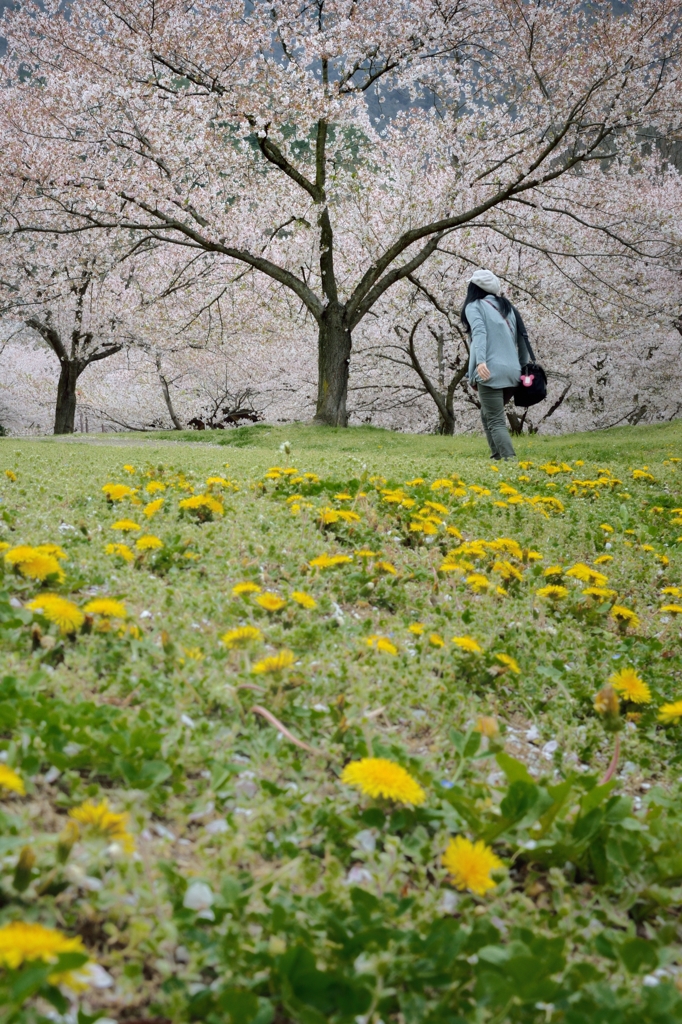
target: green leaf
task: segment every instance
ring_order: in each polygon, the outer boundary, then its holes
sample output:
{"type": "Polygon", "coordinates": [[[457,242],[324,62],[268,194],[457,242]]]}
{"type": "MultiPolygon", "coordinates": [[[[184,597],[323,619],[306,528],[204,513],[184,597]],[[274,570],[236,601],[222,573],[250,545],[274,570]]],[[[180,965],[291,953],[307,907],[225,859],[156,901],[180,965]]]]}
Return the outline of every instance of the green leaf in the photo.
{"type": "Polygon", "coordinates": [[[480,732],[474,731],[468,736],[462,756],[466,759],[474,757],[480,746],[482,740],[482,736],[480,732]]]}
{"type": "Polygon", "coordinates": [[[652,942],[638,937],[634,937],[624,941],[618,948],[617,952],[627,971],[631,974],[639,973],[643,969],[648,971],[658,967],[658,958],[655,947],[652,942]]]}
{"type": "Polygon", "coordinates": [[[607,797],[617,784],[617,780],[614,779],[601,786],[596,786],[582,797],[580,801],[581,810],[583,815],[587,815],[592,810],[600,805],[603,801],[607,797]]]}
{"type": "Polygon", "coordinates": [[[222,990],[217,1000],[217,1007],[229,1015],[230,1024],[253,1024],[259,1010],[259,999],[254,993],[237,989],[222,990]]]}
{"type": "Polygon", "coordinates": [[[506,776],[508,781],[511,783],[519,781],[535,784],[525,765],[502,750],[496,756],[496,761],[506,776]]]}

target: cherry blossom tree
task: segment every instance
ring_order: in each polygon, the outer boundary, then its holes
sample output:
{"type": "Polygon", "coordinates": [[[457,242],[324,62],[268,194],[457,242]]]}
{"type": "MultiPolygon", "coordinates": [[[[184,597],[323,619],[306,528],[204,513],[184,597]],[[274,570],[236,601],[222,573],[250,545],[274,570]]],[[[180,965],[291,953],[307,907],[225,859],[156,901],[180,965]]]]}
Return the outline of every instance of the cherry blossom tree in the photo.
{"type": "Polygon", "coordinates": [[[682,182],[678,173],[652,160],[631,180],[629,201],[623,193],[611,194],[605,178],[602,193],[591,195],[609,213],[614,231],[627,224],[628,246],[602,233],[601,251],[597,251],[589,224],[567,233],[561,220],[546,212],[540,219],[532,208],[480,231],[455,252],[438,251],[424,268],[390,292],[366,319],[357,340],[356,363],[350,385],[357,415],[368,416],[401,408],[415,417],[427,398],[435,403],[441,433],[465,427],[477,402],[464,377],[469,352],[458,314],[471,266],[493,266],[510,298],[521,310],[535,349],[550,374],[549,401],[525,414],[510,406],[507,413],[513,430],[549,428],[552,417],[577,429],[673,417],[680,414],[682,389],[679,319],[682,267],[682,182]]]}
{"type": "Polygon", "coordinates": [[[61,0],[27,0],[20,11],[5,12],[3,30],[9,44],[3,70],[8,85],[1,113],[4,207],[17,232],[130,230],[142,239],[223,258],[227,278],[238,263],[245,273],[264,275],[293,296],[318,335],[316,420],[345,426],[352,337],[392,289],[416,275],[439,251],[461,253],[477,232],[508,227],[520,216],[557,220],[566,236],[588,224],[598,252],[605,238],[627,250],[629,227],[591,197],[593,191],[627,192],[643,129],[668,135],[680,125],[678,0],[632,0],[624,12],[609,0],[528,0],[312,0],[279,0],[245,5],[235,0],[71,0],[66,17],[61,0]]]}
{"type": "Polygon", "coordinates": [[[92,236],[87,240],[71,235],[47,235],[15,236],[10,240],[5,234],[2,256],[2,277],[0,281],[0,315],[3,319],[19,323],[37,334],[56,356],[60,367],[55,408],[54,434],[72,433],[74,429],[78,380],[89,366],[116,354],[131,341],[130,307],[137,304],[137,288],[130,289],[131,278],[130,267],[122,260],[125,253],[105,236],[92,236]]]}

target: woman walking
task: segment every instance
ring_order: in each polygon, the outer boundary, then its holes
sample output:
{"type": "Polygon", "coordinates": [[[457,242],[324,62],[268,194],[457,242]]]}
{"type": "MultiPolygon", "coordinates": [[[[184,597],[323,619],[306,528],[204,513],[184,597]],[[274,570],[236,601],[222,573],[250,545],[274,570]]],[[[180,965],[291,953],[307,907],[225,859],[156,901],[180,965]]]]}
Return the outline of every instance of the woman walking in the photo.
{"type": "Polygon", "coordinates": [[[493,459],[515,459],[515,453],[505,419],[504,409],[520,380],[521,368],[531,360],[525,326],[519,313],[507,298],[501,295],[501,282],[490,270],[479,269],[470,278],[466,297],[460,315],[465,328],[470,335],[470,356],[468,374],[469,381],[478,392],[483,426],[493,459]]]}

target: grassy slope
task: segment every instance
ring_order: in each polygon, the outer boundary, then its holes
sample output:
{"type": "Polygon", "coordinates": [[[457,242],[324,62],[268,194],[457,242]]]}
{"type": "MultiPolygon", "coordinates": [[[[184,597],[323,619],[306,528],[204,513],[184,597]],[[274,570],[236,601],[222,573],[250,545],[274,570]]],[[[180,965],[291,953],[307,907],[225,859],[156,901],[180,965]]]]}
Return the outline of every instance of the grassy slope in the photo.
{"type": "MultiPolygon", "coordinates": [[[[481,439],[403,435],[367,428],[338,431],[295,426],[187,435],[197,445],[158,443],[177,434],[66,441],[0,441],[0,468],[16,471],[18,481],[2,483],[2,539],[12,544],[60,542],[70,555],[62,591],[82,606],[94,593],[124,597],[142,637],[94,634],[63,645],[54,627],[31,655],[29,629],[6,604],[0,644],[4,684],[0,746],[27,781],[28,797],[6,802],[1,825],[6,836],[1,923],[24,916],[79,931],[117,985],[88,999],[118,1020],[156,1014],[237,1023],[350,1021],[367,1012],[393,1022],[546,1021],[550,1002],[561,1022],[682,1020],[675,965],[682,952],[676,922],[682,864],[677,861],[680,738],[677,728],[656,726],[656,707],[682,697],[679,619],[659,614],[661,587],[682,584],[682,560],[671,510],[682,504],[679,464],[667,461],[682,454],[682,423],[563,437],[522,438],[516,447],[534,468],[490,467],[481,439]],[[346,508],[333,494],[358,491],[358,478],[380,473],[394,486],[421,475],[428,483],[404,489],[418,500],[444,502],[465,539],[510,537],[544,555],[542,563],[527,565],[507,596],[474,593],[460,577],[437,573],[443,557],[458,541],[442,533],[433,543],[405,547],[411,510],[386,504],[369,482],[355,505],[362,521],[321,532],[314,509],[292,517],[285,499],[306,485],[251,487],[269,466],[286,462],[277,448],[289,439],[294,465],[331,483],[308,487],[311,506],[346,508]],[[226,517],[200,527],[180,517],[174,489],[148,528],[165,540],[166,564],[149,557],[132,567],[103,554],[114,520],[125,514],[147,524],[134,506],[107,507],[100,489],[108,480],[145,485],[147,470],[167,479],[180,470],[200,488],[207,474],[225,473],[240,485],[225,498],[226,517]],[[613,749],[591,701],[615,666],[636,666],[653,695],[623,732],[622,771],[615,796],[587,799],[613,749]],[[549,564],[593,563],[609,542],[613,561],[602,568],[622,603],[636,609],[642,626],[625,634],[597,607],[587,610],[578,584],[555,614],[535,593],[549,564]],[[115,854],[86,834],[72,852],[66,877],[55,866],[55,840],[69,807],[104,796],[130,815],[140,860],[115,854]],[[374,752],[405,764],[427,789],[425,807],[391,814],[337,781],[344,761],[374,752]],[[510,869],[487,898],[454,892],[439,861],[450,835],[486,836],[510,869]],[[480,714],[498,716],[505,749],[532,770],[511,793],[500,763],[459,756],[480,714]],[[362,572],[353,565],[311,573],[307,561],[322,552],[352,552],[363,545],[381,552],[399,573],[362,572]],[[545,517],[528,505],[494,506],[503,480],[527,496],[559,496],[566,512],[545,517]],[[285,611],[272,615],[230,592],[244,578],[289,598],[285,611]],[[329,753],[330,761],[300,752],[249,709],[257,699],[306,742],[329,753]],[[221,648],[220,635],[242,623],[256,624],[266,639],[249,656],[221,648]],[[213,921],[199,919],[182,901],[192,879],[208,882],[214,892],[213,921]],[[281,676],[253,676],[251,662],[284,648],[294,650],[297,664],[281,676]],[[605,465],[623,482],[586,500],[566,491],[572,479],[595,479],[605,465]],[[22,895],[11,884],[18,849],[29,842],[38,856],[34,880],[22,895]],[[493,492],[467,499],[427,486],[452,472],[493,492]],[[554,477],[537,467],[549,459],[586,462],[554,477]],[[475,636],[486,653],[464,656],[449,638],[475,636]],[[442,649],[407,631],[416,620],[446,641],[442,649]],[[398,654],[375,652],[366,642],[374,634],[391,638],[398,654]],[[319,606],[307,612],[289,599],[297,588],[313,594],[319,606]],[[532,826],[555,800],[538,849],[532,826]],[[634,482],[631,470],[648,465],[657,482],[634,482]],[[503,671],[496,654],[512,655],[522,672],[503,671]],[[550,788],[573,778],[570,795],[550,788]]],[[[24,602],[37,586],[8,575],[5,590],[24,602]]],[[[478,564],[498,584],[489,558],[478,564]]]]}
{"type": "MultiPolygon", "coordinates": [[[[149,434],[75,435],[72,444],[84,439],[105,446],[113,439],[117,446],[154,447],[154,441],[217,445],[228,448],[225,458],[234,469],[261,471],[279,458],[278,448],[285,441],[292,442],[295,460],[303,460],[317,470],[340,464],[344,474],[366,463],[370,470],[385,469],[397,458],[396,468],[421,465],[425,460],[445,470],[449,459],[487,459],[487,445],[481,435],[472,435],[449,437],[399,433],[371,427],[325,428],[295,424],[283,426],[261,425],[222,431],[157,431],[149,434]]],[[[671,423],[652,426],[622,427],[563,436],[544,435],[520,437],[514,440],[519,459],[603,459],[627,464],[647,458],[649,451],[661,456],[678,449],[682,441],[682,419],[671,423]]],[[[7,439],[3,443],[18,450],[24,442],[7,439]]],[[[41,443],[61,443],[53,438],[44,438],[41,443]]]]}

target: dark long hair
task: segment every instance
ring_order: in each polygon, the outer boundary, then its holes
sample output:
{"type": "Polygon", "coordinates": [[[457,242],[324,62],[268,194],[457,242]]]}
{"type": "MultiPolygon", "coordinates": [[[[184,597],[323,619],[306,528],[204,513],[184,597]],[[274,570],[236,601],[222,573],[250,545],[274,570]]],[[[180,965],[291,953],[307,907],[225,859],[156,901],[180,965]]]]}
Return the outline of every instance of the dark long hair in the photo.
{"type": "Polygon", "coordinates": [[[466,309],[469,304],[476,301],[490,297],[498,299],[499,309],[503,317],[508,317],[513,307],[511,302],[504,295],[493,296],[474,283],[469,282],[466,296],[460,313],[460,317],[468,333],[471,329],[466,314],[466,309]]]}

